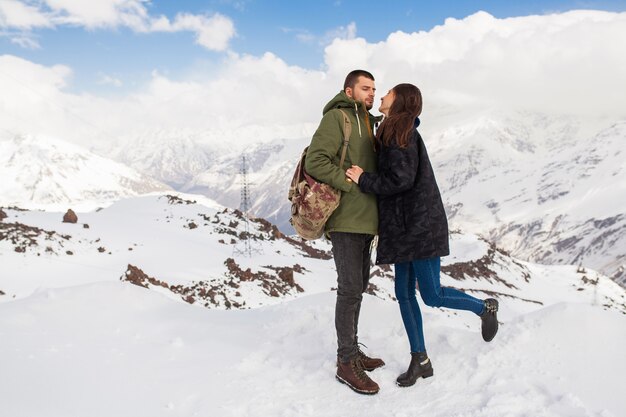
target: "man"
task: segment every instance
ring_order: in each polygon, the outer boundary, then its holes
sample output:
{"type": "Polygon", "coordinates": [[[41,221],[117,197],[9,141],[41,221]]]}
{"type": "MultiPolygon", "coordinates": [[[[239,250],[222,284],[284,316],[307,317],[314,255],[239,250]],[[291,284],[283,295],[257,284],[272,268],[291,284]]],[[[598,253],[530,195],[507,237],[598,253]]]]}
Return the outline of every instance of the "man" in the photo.
{"type": "Polygon", "coordinates": [[[380,120],[369,113],[373,105],[375,93],[375,79],[368,71],[354,70],[347,75],[343,89],[323,108],[323,117],[309,147],[305,162],[305,169],[309,175],[342,191],[342,195],[339,206],[326,223],[325,232],[330,238],[338,276],[338,284],[335,314],[335,323],[338,341],[336,378],[358,393],[375,395],[380,388],[366,373],[384,365],[383,360],[366,356],[359,347],[357,333],[362,294],[367,288],[370,274],[370,250],[373,237],[377,234],[378,222],[376,195],[362,193],[357,185],[346,177],[345,170],[353,165],[358,165],[368,172],[376,172],[376,158],[372,125],[380,120]],[[343,110],[351,120],[352,129],[344,166],[339,168],[343,138],[344,117],[338,109],[343,110]]]}

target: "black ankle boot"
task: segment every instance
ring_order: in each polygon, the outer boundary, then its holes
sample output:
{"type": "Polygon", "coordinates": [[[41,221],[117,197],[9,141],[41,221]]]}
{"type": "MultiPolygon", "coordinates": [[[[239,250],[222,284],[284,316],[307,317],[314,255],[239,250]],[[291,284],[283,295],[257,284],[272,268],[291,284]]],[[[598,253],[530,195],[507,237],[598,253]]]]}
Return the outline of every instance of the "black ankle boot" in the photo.
{"type": "Polygon", "coordinates": [[[418,378],[427,378],[433,376],[433,370],[431,362],[426,352],[420,352],[416,353],[412,352],[411,354],[412,358],[408,370],[397,378],[397,386],[406,387],[414,385],[418,378]]]}
{"type": "Polygon", "coordinates": [[[494,299],[490,298],[484,301],[485,307],[483,313],[480,315],[482,323],[482,327],[481,329],[483,338],[486,342],[490,342],[495,336],[498,330],[498,326],[497,313],[499,306],[498,301],[494,299]]]}

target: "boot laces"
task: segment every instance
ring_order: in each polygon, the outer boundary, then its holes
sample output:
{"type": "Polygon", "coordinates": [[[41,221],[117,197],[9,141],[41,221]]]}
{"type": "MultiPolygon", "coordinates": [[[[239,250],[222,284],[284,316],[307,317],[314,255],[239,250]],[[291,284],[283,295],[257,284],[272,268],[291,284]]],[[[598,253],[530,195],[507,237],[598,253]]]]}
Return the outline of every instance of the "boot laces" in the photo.
{"type": "Polygon", "coordinates": [[[489,299],[487,300],[485,300],[485,308],[486,312],[491,313],[496,313],[498,310],[498,306],[493,300],[489,299]]]}
{"type": "Polygon", "coordinates": [[[351,366],[354,372],[358,379],[365,381],[369,379],[369,378],[365,372],[362,363],[361,359],[357,357],[352,361],[351,366]]]}
{"type": "Polygon", "coordinates": [[[358,345],[364,346],[366,348],[368,347],[362,343],[359,342],[357,346],[357,353],[360,358],[363,359],[367,360],[371,360],[371,358],[364,353],[358,345]]]}

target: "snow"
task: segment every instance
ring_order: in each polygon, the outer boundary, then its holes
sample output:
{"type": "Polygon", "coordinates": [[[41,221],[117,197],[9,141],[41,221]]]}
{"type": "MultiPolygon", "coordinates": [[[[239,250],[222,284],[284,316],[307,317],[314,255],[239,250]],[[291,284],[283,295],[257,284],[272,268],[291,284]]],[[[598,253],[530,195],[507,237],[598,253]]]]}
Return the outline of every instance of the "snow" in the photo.
{"type": "MultiPolygon", "coordinates": [[[[623,179],[626,166],[623,151],[626,123],[622,120],[520,111],[457,109],[426,109],[419,131],[425,140],[452,227],[488,238],[522,259],[549,264],[579,264],[599,270],[607,275],[613,275],[625,262],[626,219],[623,215],[626,187],[623,179]],[[595,221],[615,222],[608,228],[595,227],[595,221]],[[570,245],[562,243],[584,237],[570,245]]],[[[204,194],[229,207],[238,206],[240,198],[240,161],[243,153],[249,158],[248,175],[253,214],[266,218],[288,233],[293,231],[288,222],[290,207],[285,196],[298,156],[310,140],[310,135],[290,140],[278,139],[242,150],[233,146],[232,152],[224,152],[201,171],[195,170],[195,176],[180,190],[204,194]]],[[[133,167],[141,167],[141,163],[132,163],[133,167]]],[[[193,159],[193,153],[182,159],[193,159]]]]}
{"type": "Polygon", "coordinates": [[[169,187],[150,178],[124,165],[92,153],[76,145],[52,137],[36,136],[8,136],[4,134],[0,138],[0,205],[9,206],[17,205],[23,208],[45,208],[51,210],[67,209],[68,205],[72,204],[83,210],[92,210],[121,198],[155,192],[169,190],[169,187]]]}
{"type": "Polygon", "coordinates": [[[360,334],[370,353],[383,357],[388,365],[370,374],[382,386],[379,394],[373,397],[359,396],[335,381],[334,293],[316,294],[253,310],[209,310],[177,302],[152,291],[120,282],[104,282],[59,289],[45,289],[25,298],[0,305],[0,370],[1,414],[14,417],[31,416],[225,416],[459,416],[622,416],[626,410],[626,397],[616,394],[626,371],[626,362],[621,359],[626,341],[626,315],[586,303],[557,303],[520,316],[503,317],[499,335],[488,345],[480,338],[478,318],[469,313],[448,314],[443,310],[423,308],[427,346],[435,372],[435,377],[419,381],[411,388],[398,388],[393,381],[409,362],[408,345],[396,304],[366,295],[362,310],[360,334]],[[471,326],[462,329],[452,324],[462,316],[470,320],[471,326]]]}
{"type": "MultiPolygon", "coordinates": [[[[382,389],[375,397],[359,396],[334,380],[336,343],[334,315],[336,276],[333,260],[307,258],[298,246],[285,239],[270,239],[257,222],[250,222],[250,232],[263,238],[252,242],[258,251],[249,258],[235,254],[236,245],[222,244],[245,229],[239,217],[213,201],[200,196],[179,194],[126,198],[98,211],[79,213],[78,224],[61,223],[62,213],[6,209],[4,224],[20,223],[57,232],[49,239],[38,237],[37,244],[17,253],[9,240],[0,240],[0,354],[0,416],[70,416],[336,416],[578,416],[619,417],[626,411],[626,398],[614,394],[626,370],[622,352],[626,342],[626,290],[593,270],[578,271],[575,266],[547,266],[518,261],[478,236],[456,232],[451,234],[452,255],[443,259],[443,267],[461,268],[471,275],[454,279],[453,272],[442,275],[442,284],[463,289],[481,298],[494,293],[500,300],[500,332],[492,343],[482,342],[479,319],[471,313],[429,308],[419,301],[423,313],[427,348],[436,374],[408,389],[395,386],[395,379],[409,363],[409,349],[388,272],[370,279],[378,288],[375,296],[365,294],[359,334],[369,353],[383,357],[388,366],[371,373],[382,389]],[[148,289],[119,281],[129,263],[143,268],[147,274],[172,285],[208,281],[235,300],[246,301],[245,309],[224,310],[224,305],[189,304],[169,289],[153,285],[148,289]],[[270,272],[268,265],[277,267],[302,265],[306,270],[292,275],[304,292],[289,291],[277,297],[267,295],[259,281],[238,281],[241,296],[235,299],[224,260],[233,257],[241,269],[270,272]],[[198,228],[186,227],[193,220],[198,228]]],[[[320,239],[309,246],[328,251],[329,243],[320,239]]]]}

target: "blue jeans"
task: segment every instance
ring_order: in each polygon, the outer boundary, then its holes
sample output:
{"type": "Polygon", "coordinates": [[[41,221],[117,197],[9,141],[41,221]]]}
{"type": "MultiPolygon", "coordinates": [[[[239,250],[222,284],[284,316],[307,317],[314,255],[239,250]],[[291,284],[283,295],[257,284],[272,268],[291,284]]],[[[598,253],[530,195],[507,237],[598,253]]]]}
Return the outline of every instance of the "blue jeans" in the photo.
{"type": "Polygon", "coordinates": [[[440,287],[440,257],[434,257],[395,264],[395,295],[398,301],[402,318],[409,340],[411,352],[426,352],[424,340],[421,312],[416,299],[416,281],[419,285],[420,294],[425,304],[432,307],[445,307],[455,309],[471,311],[478,315],[482,314],[485,302],[453,288],[440,287]]]}

